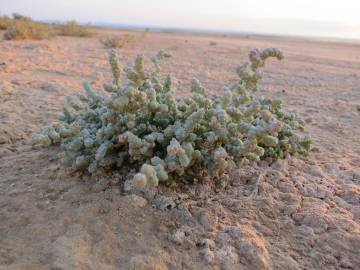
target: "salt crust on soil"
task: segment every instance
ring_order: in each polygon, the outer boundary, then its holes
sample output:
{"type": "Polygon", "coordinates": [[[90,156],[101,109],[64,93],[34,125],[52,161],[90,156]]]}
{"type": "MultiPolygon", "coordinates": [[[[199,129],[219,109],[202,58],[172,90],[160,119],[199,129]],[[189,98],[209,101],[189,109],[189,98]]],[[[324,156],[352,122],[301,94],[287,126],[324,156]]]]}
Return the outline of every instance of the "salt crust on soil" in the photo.
{"type": "MultiPolygon", "coordinates": [[[[139,52],[151,55],[161,48],[168,49],[174,56],[163,68],[179,79],[174,83],[188,89],[189,78],[197,77],[213,92],[235,77],[233,69],[236,64],[245,60],[247,51],[252,47],[281,46],[288,58],[282,63],[273,62],[266,68],[262,94],[281,98],[288,108],[294,108],[312,121],[308,128],[320,151],[305,160],[290,157],[270,165],[265,163],[238,169],[232,174],[230,184],[223,190],[217,191],[208,183],[175,190],[162,188],[133,192],[125,192],[121,174],[86,176],[69,173],[60,163],[61,154],[57,148],[32,148],[26,144],[26,139],[42,125],[56,119],[65,96],[81,89],[81,82],[85,78],[98,87],[110,77],[106,61],[106,51],[96,39],[58,38],[48,41],[0,42],[0,62],[7,63],[0,73],[0,269],[137,269],[360,269],[360,263],[360,57],[360,45],[314,42],[300,40],[217,37],[182,34],[149,33],[135,48],[125,48],[119,52],[123,63],[139,52]],[[216,39],[216,47],[207,45],[216,39]]],[[[99,35],[109,34],[109,30],[100,30],[99,35]]]]}

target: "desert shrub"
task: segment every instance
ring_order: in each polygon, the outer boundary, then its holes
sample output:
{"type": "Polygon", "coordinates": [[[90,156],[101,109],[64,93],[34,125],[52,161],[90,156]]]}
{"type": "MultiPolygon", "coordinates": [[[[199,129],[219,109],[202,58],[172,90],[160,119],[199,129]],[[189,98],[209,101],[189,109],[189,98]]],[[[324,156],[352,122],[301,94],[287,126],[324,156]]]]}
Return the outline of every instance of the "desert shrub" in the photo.
{"type": "Polygon", "coordinates": [[[217,44],[218,43],[214,41],[210,41],[209,44],[211,46],[216,46],[217,44]]]}
{"type": "Polygon", "coordinates": [[[53,37],[55,33],[50,25],[45,24],[36,22],[29,19],[14,19],[9,22],[7,26],[4,34],[4,38],[8,40],[13,40],[34,39],[39,40],[53,37]]]}
{"type": "Polygon", "coordinates": [[[99,169],[106,170],[124,168],[130,172],[129,176],[138,187],[162,183],[172,185],[180,181],[189,182],[199,180],[208,175],[215,180],[227,181],[228,174],[234,167],[258,161],[265,158],[274,159],[281,158],[288,154],[309,154],[311,143],[309,137],[302,137],[298,133],[303,130],[303,123],[295,114],[283,111],[280,101],[253,95],[258,89],[258,83],[262,76],[261,69],[268,57],[283,58],[283,54],[277,49],[270,48],[262,51],[254,50],[250,52],[248,62],[239,66],[236,71],[240,79],[225,87],[221,94],[209,95],[197,79],[193,79],[191,87],[192,96],[176,97],[172,91],[171,77],[160,75],[160,60],[170,56],[162,51],[152,58],[154,69],[144,69],[144,58],[140,54],[132,64],[124,69],[127,79],[122,85],[120,81],[121,68],[116,54],[113,50],[109,57],[113,75],[113,82],[103,87],[110,95],[101,95],[95,92],[88,83],[83,83],[87,96],[80,94],[68,97],[61,121],[44,128],[42,133],[32,138],[32,143],[45,145],[59,144],[65,153],[64,162],[74,169],[93,173],[99,169]],[[131,171],[138,171],[135,175],[131,171]]]}
{"type": "Polygon", "coordinates": [[[14,20],[26,20],[30,21],[32,20],[31,17],[25,16],[21,14],[17,13],[13,13],[12,16],[14,20]]]}
{"type": "Polygon", "coordinates": [[[83,25],[79,25],[76,21],[70,21],[65,24],[58,27],[59,31],[59,35],[67,36],[84,37],[89,37],[93,36],[94,33],[90,31],[88,26],[83,25]]]}
{"type": "Polygon", "coordinates": [[[0,16],[0,30],[6,30],[6,29],[10,23],[11,21],[11,19],[7,16],[0,16]]]}
{"type": "Polygon", "coordinates": [[[145,39],[146,37],[150,32],[151,31],[150,28],[145,28],[144,31],[141,32],[140,39],[145,39]]]}
{"type": "Polygon", "coordinates": [[[108,36],[104,38],[100,39],[100,41],[105,47],[106,48],[122,48],[128,45],[133,45],[142,42],[146,37],[150,31],[150,29],[146,28],[145,30],[140,32],[136,34],[125,34],[121,36],[108,36]]]}
{"type": "Polygon", "coordinates": [[[100,39],[100,41],[104,46],[106,48],[122,48],[127,45],[131,44],[135,41],[135,37],[134,36],[129,34],[126,34],[122,36],[108,36],[102,39],[100,39]]]}

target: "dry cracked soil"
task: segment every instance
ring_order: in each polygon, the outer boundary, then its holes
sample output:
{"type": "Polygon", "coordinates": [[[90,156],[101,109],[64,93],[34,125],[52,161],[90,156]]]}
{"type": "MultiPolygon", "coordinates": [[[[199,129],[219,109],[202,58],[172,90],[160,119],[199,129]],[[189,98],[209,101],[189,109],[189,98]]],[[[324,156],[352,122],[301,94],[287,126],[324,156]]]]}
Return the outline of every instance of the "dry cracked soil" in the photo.
{"type": "Polygon", "coordinates": [[[142,37],[137,42],[118,50],[121,62],[125,64],[139,52],[149,57],[164,48],[174,56],[164,64],[164,71],[173,74],[178,95],[188,94],[190,78],[196,77],[213,93],[222,90],[222,86],[237,78],[233,68],[246,59],[251,48],[281,47],[287,58],[281,62],[272,61],[267,65],[259,94],[282,99],[287,110],[297,110],[308,121],[307,132],[311,135],[318,150],[306,159],[291,157],[270,164],[264,163],[240,168],[233,173],[227,187],[219,191],[205,183],[180,189],[150,189],[134,192],[125,191],[121,173],[91,176],[74,174],[61,164],[61,153],[57,147],[44,148],[32,147],[27,144],[28,139],[44,125],[56,120],[60,113],[66,95],[83,91],[81,84],[84,79],[99,89],[103,83],[110,80],[110,71],[107,62],[107,51],[97,39],[103,35],[124,33],[116,30],[97,30],[97,36],[92,38],[59,37],[43,41],[0,41],[0,146],[0,270],[132,269],[136,270],[191,269],[275,269],[327,269],[360,269],[360,44],[299,39],[219,36],[184,33],[130,33],[142,37]]]}

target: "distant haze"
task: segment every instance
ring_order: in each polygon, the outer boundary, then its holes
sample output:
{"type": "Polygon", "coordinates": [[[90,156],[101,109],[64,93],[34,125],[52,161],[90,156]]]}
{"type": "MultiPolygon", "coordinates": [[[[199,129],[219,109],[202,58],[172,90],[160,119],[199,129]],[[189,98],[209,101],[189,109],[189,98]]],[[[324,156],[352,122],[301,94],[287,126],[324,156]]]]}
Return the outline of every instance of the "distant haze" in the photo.
{"type": "Polygon", "coordinates": [[[360,39],[360,0],[268,0],[138,0],[0,0],[0,15],[17,12],[31,17],[38,20],[55,20],[64,21],[73,19],[81,22],[104,23],[135,26],[206,30],[241,32],[249,32],[267,34],[294,35],[360,39]]]}

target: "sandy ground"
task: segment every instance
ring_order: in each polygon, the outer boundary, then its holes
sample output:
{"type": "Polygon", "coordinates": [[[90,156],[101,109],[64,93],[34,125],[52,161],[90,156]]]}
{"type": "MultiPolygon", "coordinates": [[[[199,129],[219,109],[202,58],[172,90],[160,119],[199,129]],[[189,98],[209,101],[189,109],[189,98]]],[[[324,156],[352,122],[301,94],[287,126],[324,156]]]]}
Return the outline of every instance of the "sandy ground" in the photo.
{"type": "MultiPolygon", "coordinates": [[[[319,150],[307,159],[288,158],[271,165],[263,164],[239,169],[234,174],[228,187],[218,192],[205,185],[193,186],[181,191],[160,189],[132,194],[124,191],[121,174],[89,176],[72,174],[62,166],[58,148],[33,148],[25,144],[27,139],[43,125],[51,122],[58,117],[66,95],[82,91],[81,82],[86,79],[99,89],[110,77],[106,51],[96,38],[76,38],[58,37],[48,41],[0,41],[0,269],[18,270],[65,269],[227,269],[360,269],[360,45],[284,39],[268,39],[197,35],[174,33],[149,33],[137,43],[118,50],[124,64],[137,54],[153,55],[160,49],[166,49],[174,56],[164,64],[164,71],[173,74],[179,95],[188,93],[190,79],[197,76],[212,93],[221,90],[223,85],[236,78],[234,67],[245,60],[250,48],[275,46],[283,49],[287,58],[282,62],[271,61],[266,68],[260,94],[282,99],[288,111],[295,109],[312,122],[307,128],[319,150]]],[[[107,34],[105,30],[100,30],[99,36],[107,34]]]]}

